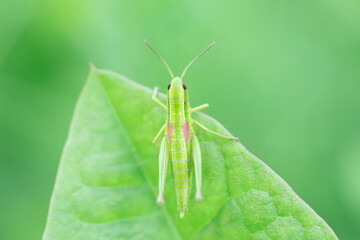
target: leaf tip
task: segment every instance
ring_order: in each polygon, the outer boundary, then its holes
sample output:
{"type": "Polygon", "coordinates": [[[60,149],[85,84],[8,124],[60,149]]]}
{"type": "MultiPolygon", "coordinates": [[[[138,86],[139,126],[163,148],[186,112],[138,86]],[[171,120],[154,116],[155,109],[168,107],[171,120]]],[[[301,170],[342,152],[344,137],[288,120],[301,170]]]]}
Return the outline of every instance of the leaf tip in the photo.
{"type": "Polygon", "coordinates": [[[96,69],[96,68],[92,62],[89,62],[88,65],[91,71],[96,69]]]}

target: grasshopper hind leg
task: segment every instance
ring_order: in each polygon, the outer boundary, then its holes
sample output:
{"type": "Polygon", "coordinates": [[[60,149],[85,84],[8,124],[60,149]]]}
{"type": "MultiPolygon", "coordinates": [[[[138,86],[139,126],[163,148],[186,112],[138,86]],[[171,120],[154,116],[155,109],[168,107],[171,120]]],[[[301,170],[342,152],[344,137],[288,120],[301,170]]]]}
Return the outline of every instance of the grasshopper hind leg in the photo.
{"type": "Polygon", "coordinates": [[[162,204],[164,203],[164,193],[166,177],[167,169],[169,154],[169,148],[168,144],[167,137],[163,137],[160,148],[159,159],[159,193],[157,199],[157,204],[161,205],[162,204]]]}
{"type": "Polygon", "coordinates": [[[200,145],[198,139],[196,135],[193,136],[192,147],[192,151],[194,162],[195,176],[196,188],[196,192],[195,199],[198,201],[202,201],[203,199],[201,188],[202,182],[202,165],[201,152],[200,145]]]}

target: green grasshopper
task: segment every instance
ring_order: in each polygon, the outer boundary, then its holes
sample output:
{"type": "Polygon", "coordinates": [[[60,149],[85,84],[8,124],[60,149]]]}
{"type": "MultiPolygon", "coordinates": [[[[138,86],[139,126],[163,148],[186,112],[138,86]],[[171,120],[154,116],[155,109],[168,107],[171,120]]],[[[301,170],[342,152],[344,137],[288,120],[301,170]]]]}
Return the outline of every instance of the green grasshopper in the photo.
{"type": "Polygon", "coordinates": [[[180,77],[175,77],[167,63],[163,59],[152,47],[145,39],[144,41],[150,48],[160,59],[166,67],[172,79],[168,86],[167,101],[167,106],[157,98],[158,88],[155,88],[151,99],[159,106],[167,111],[167,118],[165,123],[155,137],[153,143],[155,144],[164,133],[160,146],[159,161],[159,193],[156,201],[160,205],[164,203],[164,193],[167,169],[168,162],[170,158],[172,168],[173,178],[175,185],[178,212],[180,210],[180,218],[184,217],[185,210],[187,210],[188,203],[191,192],[192,178],[192,170],[195,169],[196,194],[195,199],[200,202],[203,198],[201,190],[202,180],[202,162],[200,144],[192,125],[196,125],[201,129],[208,133],[213,134],[222,138],[238,141],[238,138],[223,135],[209,129],[197,121],[191,118],[191,113],[208,108],[209,104],[204,104],[194,108],[190,108],[189,98],[187,88],[185,84],[182,80],[189,66],[214,45],[214,42],[189,63],[182,73],[180,77]]]}

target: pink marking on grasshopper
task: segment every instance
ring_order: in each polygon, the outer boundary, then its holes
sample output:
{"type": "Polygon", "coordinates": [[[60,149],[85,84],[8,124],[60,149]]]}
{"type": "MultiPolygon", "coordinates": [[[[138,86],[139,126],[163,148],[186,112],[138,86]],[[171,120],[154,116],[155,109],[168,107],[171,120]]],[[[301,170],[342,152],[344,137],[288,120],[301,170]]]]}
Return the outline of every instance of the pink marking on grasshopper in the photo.
{"type": "Polygon", "coordinates": [[[187,122],[185,123],[184,123],[182,127],[183,131],[184,138],[186,143],[188,143],[190,139],[190,134],[189,123],[187,122]]]}
{"type": "Polygon", "coordinates": [[[172,140],[172,135],[173,131],[172,130],[172,124],[170,123],[168,123],[168,130],[167,128],[168,132],[168,140],[170,144],[172,140]]]}

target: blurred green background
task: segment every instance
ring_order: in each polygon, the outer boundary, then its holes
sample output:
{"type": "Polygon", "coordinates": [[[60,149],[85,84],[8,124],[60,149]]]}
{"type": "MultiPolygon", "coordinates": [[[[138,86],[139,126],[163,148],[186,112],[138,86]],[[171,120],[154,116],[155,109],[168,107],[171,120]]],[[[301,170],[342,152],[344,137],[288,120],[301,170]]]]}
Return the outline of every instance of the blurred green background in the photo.
{"type": "Polygon", "coordinates": [[[0,239],[40,239],[44,230],[49,202],[61,153],[66,137],[76,100],[88,73],[88,62],[93,62],[97,67],[113,70],[151,88],[157,85],[164,92],[170,79],[164,66],[142,41],[145,37],[170,65],[176,74],[180,74],[188,62],[213,41],[218,42],[212,49],[190,68],[184,79],[190,92],[192,106],[208,102],[211,106],[205,112],[219,120],[253,153],[263,160],[287,182],[333,229],[341,239],[359,239],[360,223],[360,2],[356,0],[300,1],[268,1],[264,0],[246,1],[160,1],[101,1],[39,0],[7,1],[1,0],[0,5],[0,216],[0,239]]]}

